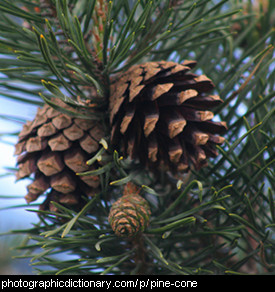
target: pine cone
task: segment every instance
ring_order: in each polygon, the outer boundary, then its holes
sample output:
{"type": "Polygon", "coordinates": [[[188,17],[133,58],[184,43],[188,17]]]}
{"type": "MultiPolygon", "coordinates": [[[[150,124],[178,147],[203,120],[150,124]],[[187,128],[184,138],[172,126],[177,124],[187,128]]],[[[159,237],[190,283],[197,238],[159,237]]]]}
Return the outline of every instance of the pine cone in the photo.
{"type": "Polygon", "coordinates": [[[143,232],[148,225],[151,213],[149,205],[147,201],[139,195],[139,190],[133,183],[129,182],[125,187],[123,196],[114,203],[111,208],[109,215],[109,222],[113,230],[117,236],[124,237],[133,237],[143,232]]]}
{"type": "MultiPolygon", "coordinates": [[[[17,162],[19,169],[16,174],[17,181],[26,177],[33,177],[33,182],[27,186],[28,192],[25,198],[28,203],[35,201],[41,194],[46,194],[46,199],[40,206],[41,209],[46,209],[55,210],[50,201],[55,201],[62,204],[75,205],[80,205],[82,196],[89,196],[93,195],[99,185],[99,177],[77,176],[76,173],[93,169],[86,164],[92,153],[98,150],[99,146],[98,142],[103,136],[103,128],[99,123],[94,121],[70,117],[44,104],[43,108],[39,108],[34,120],[26,123],[19,135],[19,140],[16,145],[15,154],[18,155],[17,162]]],[[[65,103],[58,101],[58,104],[64,108],[69,108],[65,103]]]]}
{"type": "Polygon", "coordinates": [[[151,62],[133,66],[126,72],[114,81],[111,86],[110,105],[110,120],[112,128],[111,141],[112,145],[124,155],[138,160],[153,170],[161,166],[173,172],[187,171],[192,163],[197,171],[202,167],[207,165],[207,158],[218,156],[215,145],[223,143],[224,139],[216,134],[220,134],[226,131],[226,122],[212,122],[213,114],[208,109],[219,105],[222,101],[219,96],[205,94],[214,88],[213,82],[204,75],[199,76],[189,72],[196,64],[196,61],[186,61],[181,64],[161,61],[162,62],[151,62]]]}

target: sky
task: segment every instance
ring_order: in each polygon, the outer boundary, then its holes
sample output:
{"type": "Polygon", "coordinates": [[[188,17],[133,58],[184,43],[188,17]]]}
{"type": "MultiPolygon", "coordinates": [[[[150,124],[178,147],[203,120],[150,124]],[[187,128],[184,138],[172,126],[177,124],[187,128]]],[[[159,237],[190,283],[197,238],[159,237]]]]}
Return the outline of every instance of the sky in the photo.
{"type": "MultiPolygon", "coordinates": [[[[21,130],[22,124],[17,123],[0,118],[0,234],[9,232],[10,230],[27,229],[32,227],[32,223],[36,223],[38,220],[36,213],[26,211],[25,207],[17,208],[12,208],[4,209],[11,206],[26,204],[23,196],[26,194],[26,187],[29,182],[26,179],[15,183],[15,175],[6,175],[8,171],[7,168],[16,166],[16,158],[14,155],[14,145],[17,140],[17,136],[8,136],[2,134],[17,132],[21,130]],[[1,196],[6,196],[6,198],[1,198],[1,196]]],[[[30,274],[32,270],[29,264],[29,259],[21,260],[17,260],[13,259],[10,263],[5,262],[6,258],[14,255],[14,252],[10,250],[10,246],[14,245],[18,246],[17,238],[13,236],[0,236],[0,273],[15,274],[30,274]],[[4,264],[1,262],[4,258],[4,264]]],[[[0,116],[7,114],[24,118],[31,118],[35,113],[35,108],[30,106],[9,100],[0,96],[0,116]]]]}
{"type": "MultiPolygon", "coordinates": [[[[16,137],[3,135],[3,134],[17,132],[21,130],[23,124],[16,123],[12,121],[8,121],[3,119],[0,119],[0,233],[21,226],[24,228],[30,225],[30,221],[35,220],[36,215],[26,211],[22,208],[3,210],[1,210],[3,207],[16,205],[25,204],[25,200],[23,198],[26,193],[26,186],[28,183],[27,179],[15,183],[15,176],[13,175],[6,176],[5,174],[9,172],[6,167],[16,167],[16,158],[14,155],[14,144],[18,141],[16,137]],[[17,199],[1,199],[1,195],[14,197],[22,197],[17,199]]],[[[35,113],[34,109],[29,106],[0,97],[0,116],[6,113],[25,118],[31,117],[35,113]]]]}

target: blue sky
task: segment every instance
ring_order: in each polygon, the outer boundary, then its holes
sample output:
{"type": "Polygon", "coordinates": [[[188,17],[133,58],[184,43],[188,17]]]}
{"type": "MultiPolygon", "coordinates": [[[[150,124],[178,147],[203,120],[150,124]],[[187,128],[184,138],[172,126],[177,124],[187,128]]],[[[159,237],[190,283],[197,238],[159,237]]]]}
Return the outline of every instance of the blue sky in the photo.
{"type": "MultiPolygon", "coordinates": [[[[25,204],[24,196],[26,192],[27,179],[15,183],[15,175],[4,175],[8,172],[7,167],[15,167],[16,163],[16,159],[14,155],[14,144],[17,140],[17,136],[2,135],[4,134],[17,132],[21,130],[23,124],[20,124],[0,118],[0,234],[9,232],[11,230],[31,228],[32,223],[36,223],[38,220],[36,213],[29,212],[24,208],[14,208],[2,209],[6,207],[25,204]],[[5,199],[1,198],[2,195],[7,196],[5,199]],[[11,197],[18,197],[15,199],[11,197]]],[[[0,116],[7,114],[24,118],[31,118],[35,113],[35,108],[30,106],[9,100],[0,96],[0,116]]],[[[32,271],[28,259],[21,260],[12,259],[10,264],[3,262],[6,264],[1,263],[1,273],[30,274],[32,271]]],[[[0,236],[0,252],[6,253],[0,255],[0,258],[8,258],[15,253],[13,251],[8,249],[13,245],[17,246],[19,244],[17,236],[0,236]]]]}
{"type": "MultiPolygon", "coordinates": [[[[23,208],[1,210],[3,207],[23,204],[26,202],[23,198],[26,193],[26,186],[29,182],[26,180],[20,181],[15,183],[15,179],[14,175],[4,176],[8,172],[6,167],[15,167],[16,163],[16,159],[14,156],[14,145],[18,138],[2,134],[17,132],[21,130],[22,126],[21,124],[10,121],[4,119],[0,119],[0,191],[0,195],[22,197],[17,199],[0,199],[0,233],[17,228],[25,228],[30,227],[30,223],[37,221],[36,215],[27,211],[23,208]]],[[[3,115],[8,114],[21,117],[27,119],[35,115],[35,108],[24,104],[12,101],[2,97],[0,97],[0,116],[3,115]]]]}

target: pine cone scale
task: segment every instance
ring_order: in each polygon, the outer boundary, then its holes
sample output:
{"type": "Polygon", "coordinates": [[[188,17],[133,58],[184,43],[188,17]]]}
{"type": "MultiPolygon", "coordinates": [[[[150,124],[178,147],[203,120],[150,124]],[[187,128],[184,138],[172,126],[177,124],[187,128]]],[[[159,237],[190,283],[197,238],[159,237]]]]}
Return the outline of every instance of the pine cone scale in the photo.
{"type": "Polygon", "coordinates": [[[18,142],[15,146],[15,150],[14,155],[19,155],[27,149],[25,148],[26,142],[24,141],[22,142],[18,142]]]}
{"type": "Polygon", "coordinates": [[[66,128],[70,126],[72,122],[72,119],[70,117],[63,114],[62,114],[60,115],[59,115],[54,118],[53,118],[52,122],[55,127],[59,130],[66,128]]]}
{"type": "Polygon", "coordinates": [[[196,97],[196,96],[191,99],[186,101],[185,104],[186,107],[191,107],[196,109],[205,110],[211,108],[213,108],[219,105],[223,102],[218,95],[209,95],[209,96],[202,98],[199,96],[196,97]]]}
{"type": "Polygon", "coordinates": [[[39,178],[35,178],[37,179],[27,187],[28,191],[34,195],[39,195],[41,194],[49,188],[49,183],[45,176],[41,175],[40,174],[39,178]]]}
{"type": "Polygon", "coordinates": [[[28,176],[35,172],[37,170],[37,166],[36,163],[37,159],[35,157],[31,157],[27,161],[19,163],[19,168],[16,174],[16,180],[19,180],[28,176]]]}
{"type": "Polygon", "coordinates": [[[63,134],[64,133],[59,133],[56,135],[48,141],[48,145],[49,145],[52,151],[62,151],[66,150],[70,148],[72,144],[63,134]]]}
{"type": "Polygon", "coordinates": [[[41,125],[43,126],[39,128],[37,132],[38,136],[42,137],[46,137],[54,135],[57,131],[57,130],[52,123],[47,123],[43,125],[41,125]]]}
{"type": "Polygon", "coordinates": [[[157,99],[166,93],[173,87],[173,83],[168,83],[164,84],[159,84],[154,87],[152,91],[153,91],[153,94],[151,96],[151,100],[153,100],[153,101],[157,99]]]}
{"type": "Polygon", "coordinates": [[[224,134],[227,129],[227,127],[225,123],[223,122],[216,122],[210,121],[196,122],[197,121],[193,122],[200,130],[212,133],[213,134],[224,134]]]}
{"type": "Polygon", "coordinates": [[[147,137],[151,134],[155,127],[159,119],[159,111],[157,106],[156,103],[153,103],[148,105],[143,106],[144,123],[143,128],[145,136],[146,137],[147,137]]]}
{"type": "Polygon", "coordinates": [[[50,183],[52,188],[59,192],[63,194],[65,194],[73,192],[76,188],[76,183],[72,176],[68,173],[62,172],[63,173],[59,173],[54,176],[51,176],[50,183]]]}
{"type": "Polygon", "coordinates": [[[73,171],[76,173],[79,173],[87,171],[90,168],[85,164],[83,164],[83,161],[87,161],[88,159],[88,158],[81,149],[74,149],[72,150],[73,151],[69,150],[64,153],[64,161],[67,167],[68,167],[73,171]]]}
{"type": "Polygon", "coordinates": [[[53,152],[49,152],[42,155],[40,159],[38,160],[37,165],[39,169],[43,174],[47,176],[51,176],[58,173],[63,170],[64,166],[64,164],[61,158],[58,153],[53,152]]]}
{"type": "Polygon", "coordinates": [[[84,131],[76,125],[74,124],[68,128],[64,129],[63,132],[64,136],[71,141],[75,141],[80,139],[84,134],[84,131]]]}
{"type": "Polygon", "coordinates": [[[26,151],[30,153],[30,152],[34,152],[44,150],[47,146],[47,142],[40,137],[36,136],[38,137],[33,137],[29,139],[28,140],[26,143],[25,148],[26,146],[26,151]]]}
{"type": "Polygon", "coordinates": [[[132,104],[128,104],[125,110],[125,115],[121,123],[120,129],[121,133],[125,133],[128,128],[128,127],[130,123],[134,117],[135,111],[135,105],[134,103],[132,104]]]}

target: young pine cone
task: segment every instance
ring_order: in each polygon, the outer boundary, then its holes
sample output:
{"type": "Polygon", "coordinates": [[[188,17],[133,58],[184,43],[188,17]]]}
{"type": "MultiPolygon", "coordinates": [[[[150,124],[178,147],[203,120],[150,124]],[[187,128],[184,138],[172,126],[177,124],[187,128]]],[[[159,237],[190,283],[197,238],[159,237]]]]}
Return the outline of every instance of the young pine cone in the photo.
{"type": "Polygon", "coordinates": [[[110,105],[110,120],[112,128],[111,141],[114,147],[125,155],[135,159],[155,170],[161,167],[172,172],[187,171],[192,163],[197,171],[202,167],[207,165],[207,158],[219,155],[215,148],[216,144],[222,144],[224,140],[219,134],[225,133],[226,127],[225,122],[212,122],[213,113],[208,110],[222,103],[219,96],[206,94],[214,88],[213,82],[204,75],[199,76],[189,72],[196,64],[196,61],[186,61],[181,64],[162,61],[160,62],[150,62],[132,67],[113,82],[111,86],[110,105]]]}
{"type": "Polygon", "coordinates": [[[133,237],[141,233],[145,230],[149,223],[151,213],[149,205],[147,201],[139,195],[139,189],[133,183],[129,182],[124,188],[124,192],[123,196],[114,203],[111,208],[109,215],[109,222],[113,230],[117,236],[122,237],[133,237]]]}
{"type": "MultiPolygon", "coordinates": [[[[76,173],[87,171],[93,169],[85,163],[97,149],[98,151],[100,139],[104,136],[102,125],[98,122],[77,118],[73,118],[60,112],[45,104],[43,107],[38,109],[35,119],[26,123],[19,135],[19,140],[16,146],[15,154],[20,156],[17,157],[18,170],[16,174],[17,181],[26,177],[33,177],[33,182],[27,186],[28,192],[25,198],[28,203],[36,200],[40,195],[45,194],[47,199],[39,207],[44,210],[46,209],[55,210],[50,201],[55,201],[62,204],[81,206],[82,196],[89,196],[93,195],[99,185],[99,178],[96,176],[77,176],[76,173]]],[[[64,108],[68,107],[65,103],[58,101],[59,105],[64,108]]]]}

